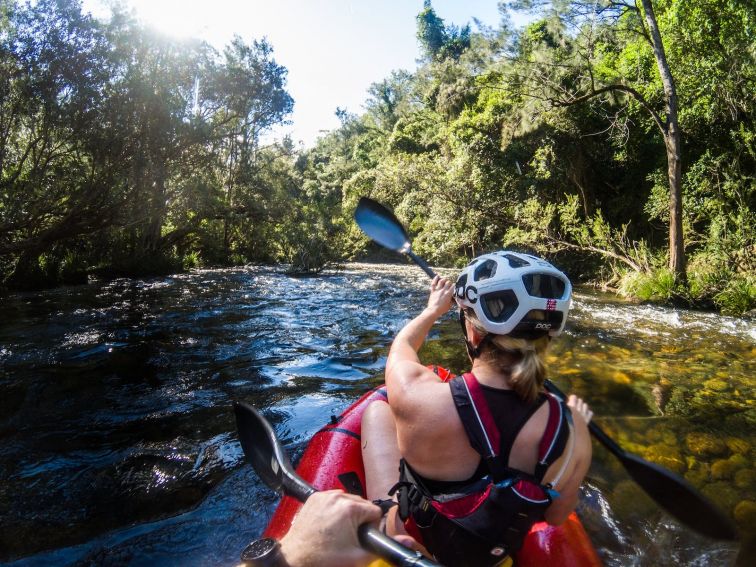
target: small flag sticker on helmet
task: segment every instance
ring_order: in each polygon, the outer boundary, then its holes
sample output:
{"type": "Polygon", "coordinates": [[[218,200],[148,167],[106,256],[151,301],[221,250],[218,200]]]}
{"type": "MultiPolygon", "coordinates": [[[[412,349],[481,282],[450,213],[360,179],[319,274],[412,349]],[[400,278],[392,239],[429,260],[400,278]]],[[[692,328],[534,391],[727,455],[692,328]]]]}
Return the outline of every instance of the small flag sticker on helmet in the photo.
{"type": "Polygon", "coordinates": [[[554,299],[548,299],[546,308],[548,311],[552,311],[556,310],[557,305],[557,301],[554,299]]]}

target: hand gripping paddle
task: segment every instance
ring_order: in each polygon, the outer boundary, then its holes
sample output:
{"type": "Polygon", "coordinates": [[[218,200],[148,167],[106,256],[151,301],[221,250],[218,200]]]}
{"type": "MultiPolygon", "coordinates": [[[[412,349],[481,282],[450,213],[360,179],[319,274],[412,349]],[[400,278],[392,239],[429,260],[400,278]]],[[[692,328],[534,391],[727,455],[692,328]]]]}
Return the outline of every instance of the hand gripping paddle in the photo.
{"type": "MultiPolygon", "coordinates": [[[[303,502],[317,490],[296,473],[287,455],[270,424],[254,407],[242,402],[234,402],[234,408],[240,441],[246,458],[266,485],[272,489],[293,497],[303,502]]],[[[426,558],[421,554],[407,548],[371,526],[364,524],[358,529],[358,538],[362,547],[394,565],[401,567],[439,567],[436,563],[426,558]]]]}

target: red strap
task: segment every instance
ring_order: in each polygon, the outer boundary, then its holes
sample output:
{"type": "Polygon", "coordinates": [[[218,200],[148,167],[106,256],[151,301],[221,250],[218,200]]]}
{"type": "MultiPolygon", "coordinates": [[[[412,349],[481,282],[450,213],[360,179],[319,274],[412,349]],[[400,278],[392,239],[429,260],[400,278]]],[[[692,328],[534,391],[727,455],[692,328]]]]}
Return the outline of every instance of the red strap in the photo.
{"type": "Polygon", "coordinates": [[[498,456],[500,449],[500,433],[485,398],[479,383],[472,373],[465,373],[463,377],[477,416],[489,443],[492,456],[498,456]]]}
{"type": "Polygon", "coordinates": [[[561,427],[563,410],[560,402],[551,394],[547,394],[547,399],[549,406],[549,414],[547,424],[539,446],[539,461],[544,462],[547,458],[561,427]]]}

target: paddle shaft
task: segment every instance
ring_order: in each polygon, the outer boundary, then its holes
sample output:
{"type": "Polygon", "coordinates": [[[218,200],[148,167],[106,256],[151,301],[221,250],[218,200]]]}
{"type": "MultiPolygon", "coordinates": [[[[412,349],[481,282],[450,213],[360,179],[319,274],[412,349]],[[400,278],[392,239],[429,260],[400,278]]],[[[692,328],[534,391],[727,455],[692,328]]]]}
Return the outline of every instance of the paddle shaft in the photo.
{"type": "Polygon", "coordinates": [[[435,278],[436,274],[424,260],[420,257],[410,250],[406,251],[406,255],[410,257],[420,268],[424,270],[427,275],[431,278],[435,278]]]}
{"type": "Polygon", "coordinates": [[[389,562],[400,567],[409,567],[413,566],[422,567],[439,567],[438,564],[426,558],[419,553],[410,550],[374,527],[367,524],[362,524],[358,530],[358,538],[363,548],[374,553],[389,562]]]}

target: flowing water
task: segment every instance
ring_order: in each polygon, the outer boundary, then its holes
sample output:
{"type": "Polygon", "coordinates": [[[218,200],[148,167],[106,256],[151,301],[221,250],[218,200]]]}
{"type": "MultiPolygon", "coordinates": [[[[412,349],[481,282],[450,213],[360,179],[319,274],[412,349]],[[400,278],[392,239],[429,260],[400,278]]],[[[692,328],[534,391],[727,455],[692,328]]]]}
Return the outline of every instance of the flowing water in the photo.
{"type": "MultiPolygon", "coordinates": [[[[0,315],[0,561],[20,565],[232,565],[242,548],[263,530],[278,500],[245,464],[236,436],[231,401],[239,398],[260,406],[295,456],[319,427],[380,381],[390,339],[424,303],[428,283],[421,271],[411,266],[348,265],[344,270],[312,278],[293,278],[267,267],[204,271],[153,280],[122,280],[1,298],[0,315]]],[[[756,528],[756,406],[754,400],[756,322],[703,313],[629,304],[591,291],[577,290],[566,333],[554,343],[549,360],[551,376],[563,390],[576,392],[594,406],[597,421],[627,448],[684,475],[737,520],[745,545],[722,544],[697,536],[659,511],[598,445],[579,512],[606,565],[753,565],[756,528]]],[[[435,327],[421,355],[424,360],[463,371],[467,360],[452,313],[435,327]]]]}

